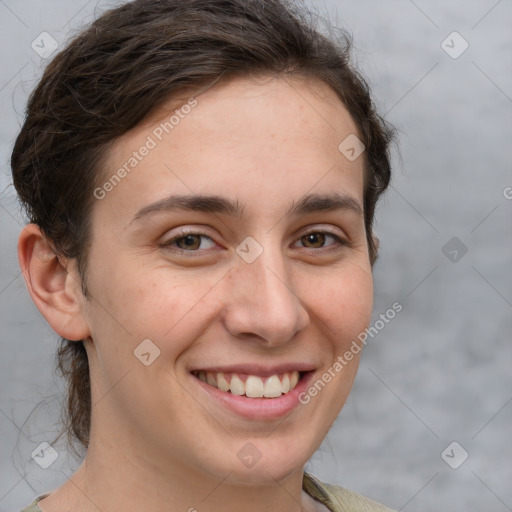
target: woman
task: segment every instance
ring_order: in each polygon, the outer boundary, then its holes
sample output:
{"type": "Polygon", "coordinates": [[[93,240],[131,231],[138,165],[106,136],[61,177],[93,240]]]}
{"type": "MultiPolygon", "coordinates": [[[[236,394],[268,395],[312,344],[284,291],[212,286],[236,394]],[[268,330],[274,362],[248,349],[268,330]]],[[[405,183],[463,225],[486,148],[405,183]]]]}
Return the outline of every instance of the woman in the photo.
{"type": "Polygon", "coordinates": [[[69,384],[67,432],[87,452],[77,472],[59,488],[39,497],[25,510],[42,512],[172,510],[372,511],[390,509],[340,487],[327,485],[304,473],[305,464],[319,446],[345,402],[356,374],[361,347],[358,337],[369,325],[372,305],[372,266],[378,253],[372,227],[375,205],[390,180],[388,147],[392,131],[374,111],[366,84],[348,64],[348,44],[338,45],[319,34],[305,16],[290,3],[272,0],[136,0],[104,14],[54,58],[28,102],[27,117],[12,153],[13,180],[30,219],[19,238],[19,258],[30,295],[50,326],[62,337],[58,363],[69,384]]]}

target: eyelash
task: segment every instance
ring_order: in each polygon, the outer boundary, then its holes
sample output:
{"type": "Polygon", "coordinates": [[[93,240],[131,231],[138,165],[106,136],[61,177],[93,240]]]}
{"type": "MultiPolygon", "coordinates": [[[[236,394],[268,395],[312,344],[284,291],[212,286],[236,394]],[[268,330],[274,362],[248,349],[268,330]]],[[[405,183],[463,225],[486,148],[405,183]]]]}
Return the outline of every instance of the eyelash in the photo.
{"type": "MultiPolygon", "coordinates": [[[[212,238],[205,234],[197,231],[189,230],[191,231],[182,231],[170,239],[160,244],[160,248],[169,249],[178,252],[189,257],[199,256],[204,250],[199,249],[189,250],[172,246],[179,240],[187,237],[188,236],[197,236],[207,238],[213,242],[212,238]]],[[[338,235],[334,231],[327,228],[320,230],[312,230],[305,233],[300,236],[297,241],[298,241],[307,236],[313,234],[323,234],[332,237],[336,243],[324,247],[316,248],[312,248],[312,250],[331,250],[331,248],[337,245],[339,247],[344,246],[348,246],[349,242],[338,235]]],[[[305,249],[309,249],[311,248],[303,247],[305,249]]]]}

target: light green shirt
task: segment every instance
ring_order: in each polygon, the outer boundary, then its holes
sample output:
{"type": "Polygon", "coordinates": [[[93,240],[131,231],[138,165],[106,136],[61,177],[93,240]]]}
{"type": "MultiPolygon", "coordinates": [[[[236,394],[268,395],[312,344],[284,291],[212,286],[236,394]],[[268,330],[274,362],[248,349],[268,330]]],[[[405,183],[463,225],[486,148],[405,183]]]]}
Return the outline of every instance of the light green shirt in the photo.
{"type": "MultiPolygon", "coordinates": [[[[311,475],[304,473],[303,484],[303,490],[313,498],[327,507],[332,512],[393,512],[392,510],[358,494],[335,485],[325,484],[321,482],[311,475]]],[[[20,512],[42,512],[36,503],[50,494],[48,493],[37,497],[29,506],[20,512]]]]}

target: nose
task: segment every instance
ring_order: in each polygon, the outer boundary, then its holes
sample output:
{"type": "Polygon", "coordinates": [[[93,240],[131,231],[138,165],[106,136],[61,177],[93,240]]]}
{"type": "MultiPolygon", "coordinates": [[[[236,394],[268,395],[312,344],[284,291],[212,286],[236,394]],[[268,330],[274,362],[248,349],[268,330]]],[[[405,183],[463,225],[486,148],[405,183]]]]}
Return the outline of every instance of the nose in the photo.
{"type": "Polygon", "coordinates": [[[266,250],[251,264],[241,260],[237,261],[235,268],[229,273],[229,297],[224,314],[224,320],[225,326],[229,333],[238,338],[254,339],[269,346],[277,346],[282,345],[294,338],[297,333],[305,329],[310,321],[309,316],[290,278],[290,271],[280,250],[266,250]]]}

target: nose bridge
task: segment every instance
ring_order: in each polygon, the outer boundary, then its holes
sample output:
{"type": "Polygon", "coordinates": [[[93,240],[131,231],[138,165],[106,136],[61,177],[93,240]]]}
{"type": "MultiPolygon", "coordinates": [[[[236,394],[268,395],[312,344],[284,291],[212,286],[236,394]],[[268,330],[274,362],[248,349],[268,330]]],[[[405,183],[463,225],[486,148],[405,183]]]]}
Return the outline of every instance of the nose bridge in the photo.
{"type": "Polygon", "coordinates": [[[267,243],[258,257],[250,263],[241,260],[237,262],[233,277],[233,299],[230,306],[230,314],[227,318],[227,327],[236,335],[247,334],[256,335],[270,344],[282,344],[289,340],[299,331],[305,328],[308,322],[308,315],[294,289],[290,276],[290,269],[286,262],[286,257],[282,252],[281,248],[267,243]]]}

